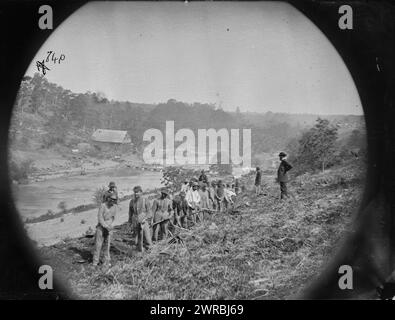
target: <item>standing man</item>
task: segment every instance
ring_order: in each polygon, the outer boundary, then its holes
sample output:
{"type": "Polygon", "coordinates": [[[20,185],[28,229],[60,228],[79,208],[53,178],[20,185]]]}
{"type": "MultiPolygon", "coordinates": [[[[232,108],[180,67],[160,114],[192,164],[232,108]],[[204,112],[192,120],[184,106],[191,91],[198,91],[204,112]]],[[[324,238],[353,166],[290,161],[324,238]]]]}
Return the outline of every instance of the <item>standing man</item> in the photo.
{"type": "Polygon", "coordinates": [[[256,171],[255,184],[255,191],[256,195],[259,195],[261,192],[261,171],[259,167],[256,167],[256,171]]]}
{"type": "Polygon", "coordinates": [[[158,241],[159,231],[161,231],[161,239],[165,239],[168,233],[168,226],[169,222],[172,217],[173,213],[172,201],[168,197],[169,193],[166,189],[162,189],[160,198],[154,200],[152,207],[152,211],[154,216],[154,227],[153,234],[154,241],[158,241]]]}
{"type": "Polygon", "coordinates": [[[201,170],[201,174],[199,178],[199,182],[204,182],[202,183],[208,184],[208,179],[206,175],[204,170],[201,170]]]}
{"type": "Polygon", "coordinates": [[[203,222],[204,220],[204,216],[205,212],[207,215],[208,211],[203,209],[210,209],[210,197],[209,192],[207,189],[207,185],[204,183],[202,183],[200,190],[197,192],[199,192],[200,200],[200,211],[198,215],[200,221],[203,222]]]}
{"type": "Polygon", "coordinates": [[[181,187],[181,192],[187,193],[186,192],[188,191],[189,187],[188,181],[186,178],[185,180],[181,187]]]}
{"type": "Polygon", "coordinates": [[[101,248],[102,250],[103,243],[105,243],[104,252],[104,265],[109,266],[110,264],[110,245],[114,219],[115,219],[117,208],[116,201],[117,203],[117,195],[113,194],[106,198],[106,203],[102,203],[99,209],[98,214],[98,223],[96,227],[95,246],[95,250],[93,258],[93,265],[97,266],[100,258],[101,248]]]}
{"type": "Polygon", "coordinates": [[[136,238],[135,242],[139,251],[142,252],[144,245],[144,239],[146,249],[149,249],[152,245],[151,235],[150,228],[149,224],[152,219],[149,208],[149,202],[147,198],[142,196],[142,190],[141,186],[136,186],[133,188],[134,194],[129,204],[129,218],[128,222],[131,226],[132,235],[136,238]]]}
{"type": "Polygon", "coordinates": [[[237,178],[235,178],[235,184],[234,184],[235,186],[234,191],[236,194],[236,195],[240,193],[241,191],[240,192],[239,179],[237,178]]]}
{"type": "Polygon", "coordinates": [[[200,195],[198,191],[198,186],[199,186],[197,182],[194,182],[191,189],[187,192],[186,196],[186,200],[188,204],[189,210],[188,208],[188,213],[191,217],[192,220],[195,225],[196,223],[196,215],[199,210],[200,206],[200,195]]]}
{"type": "Polygon", "coordinates": [[[211,184],[208,189],[210,202],[210,209],[212,209],[216,210],[216,202],[215,198],[216,188],[216,182],[214,181],[212,181],[211,184]]]}
{"type": "Polygon", "coordinates": [[[236,195],[233,190],[234,189],[230,188],[230,184],[227,184],[225,189],[224,190],[224,196],[226,204],[226,209],[228,209],[230,204],[230,206],[233,206],[234,204],[233,197],[237,196],[236,195]]]}
{"type": "Polygon", "coordinates": [[[107,197],[112,196],[110,195],[115,194],[117,198],[117,205],[118,203],[118,195],[117,188],[115,182],[110,182],[108,188],[109,188],[103,195],[102,202],[105,203],[107,199],[107,197]]]}
{"type": "Polygon", "coordinates": [[[286,156],[287,156],[284,152],[280,152],[279,154],[279,158],[281,162],[278,169],[277,176],[277,181],[279,182],[280,186],[281,195],[280,198],[284,200],[284,197],[289,197],[288,191],[287,188],[287,182],[289,181],[289,177],[287,173],[288,171],[292,169],[292,167],[286,160],[286,156]]]}
{"type": "Polygon", "coordinates": [[[224,210],[225,200],[225,186],[222,182],[221,180],[218,180],[215,196],[216,202],[216,207],[217,211],[221,212],[224,210]]]}
{"type": "Polygon", "coordinates": [[[176,225],[183,228],[187,228],[188,205],[188,204],[185,198],[186,194],[184,191],[181,191],[178,196],[176,196],[173,200],[173,205],[174,215],[175,225],[176,225]]]}

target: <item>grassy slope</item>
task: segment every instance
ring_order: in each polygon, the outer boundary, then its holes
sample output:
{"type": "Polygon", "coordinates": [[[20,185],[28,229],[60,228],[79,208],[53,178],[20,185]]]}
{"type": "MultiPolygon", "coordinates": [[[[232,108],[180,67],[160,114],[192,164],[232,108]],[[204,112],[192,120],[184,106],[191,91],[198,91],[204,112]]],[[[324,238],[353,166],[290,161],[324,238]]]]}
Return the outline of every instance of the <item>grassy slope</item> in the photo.
{"type": "MultiPolygon", "coordinates": [[[[40,249],[43,258],[55,268],[55,274],[63,274],[77,295],[84,298],[103,299],[284,299],[298,293],[303,286],[315,277],[337,248],[341,237],[349,226],[352,211],[357,208],[362,189],[362,174],[354,165],[331,170],[323,174],[299,176],[290,187],[297,199],[284,202],[278,200],[279,186],[269,179],[265,188],[266,195],[255,197],[251,190],[239,195],[236,204],[240,207],[231,214],[212,216],[203,223],[189,230],[174,230],[184,242],[172,244],[162,240],[148,253],[139,253],[135,251],[125,225],[116,229],[112,251],[113,267],[106,272],[82,261],[90,261],[94,238],[85,238],[70,240],[65,243],[40,249]]],[[[252,186],[253,177],[248,177],[245,182],[252,186]]]]}

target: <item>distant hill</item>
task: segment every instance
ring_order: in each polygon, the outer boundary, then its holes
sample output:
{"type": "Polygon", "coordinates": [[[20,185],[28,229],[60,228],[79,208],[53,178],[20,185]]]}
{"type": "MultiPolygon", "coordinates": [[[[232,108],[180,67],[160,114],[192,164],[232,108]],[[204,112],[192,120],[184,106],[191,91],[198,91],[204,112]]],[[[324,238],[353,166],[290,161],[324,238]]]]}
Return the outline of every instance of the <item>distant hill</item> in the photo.
{"type": "Polygon", "coordinates": [[[103,93],[88,92],[78,94],[47,81],[46,77],[36,74],[32,77],[25,77],[22,82],[14,109],[14,114],[10,131],[11,149],[25,149],[30,150],[49,149],[58,146],[71,149],[81,142],[89,142],[91,134],[97,129],[127,130],[136,149],[141,152],[144,146],[142,139],[144,132],[150,128],[164,129],[166,120],[175,120],[175,129],[188,128],[195,132],[199,129],[219,128],[252,128],[252,154],[258,155],[263,152],[270,153],[286,147],[290,140],[298,136],[306,129],[313,126],[317,117],[326,118],[339,128],[339,136],[345,138],[355,129],[364,130],[364,121],[363,116],[348,115],[332,115],[326,116],[310,114],[294,114],[267,112],[263,113],[249,112],[227,112],[213,104],[194,103],[190,104],[173,99],[157,104],[148,104],[125,101],[108,100],[103,93]]]}
{"type": "Polygon", "coordinates": [[[247,112],[243,113],[243,118],[247,121],[253,124],[263,124],[267,125],[271,123],[286,123],[292,126],[300,128],[304,128],[313,126],[315,122],[318,117],[325,119],[327,119],[340,127],[345,128],[351,129],[360,128],[364,128],[364,117],[356,115],[329,115],[307,114],[298,114],[278,113],[274,113],[270,111],[265,113],[247,112]]]}

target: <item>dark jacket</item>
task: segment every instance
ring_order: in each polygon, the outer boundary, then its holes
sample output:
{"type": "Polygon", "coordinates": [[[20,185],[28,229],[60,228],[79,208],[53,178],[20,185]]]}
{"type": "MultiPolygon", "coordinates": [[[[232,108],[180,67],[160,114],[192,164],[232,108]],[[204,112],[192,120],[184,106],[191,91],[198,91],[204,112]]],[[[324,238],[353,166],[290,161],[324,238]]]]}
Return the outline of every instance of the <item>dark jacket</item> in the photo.
{"type": "Polygon", "coordinates": [[[255,185],[260,185],[261,183],[261,175],[262,175],[260,170],[256,172],[255,183],[255,185]]]}
{"type": "Polygon", "coordinates": [[[152,215],[150,211],[149,201],[148,199],[144,197],[140,197],[137,199],[133,196],[129,203],[129,223],[134,223],[137,221],[138,223],[142,223],[145,219],[149,219],[153,216],[152,215]]]}
{"type": "Polygon", "coordinates": [[[176,195],[173,200],[173,208],[174,212],[178,215],[186,215],[188,211],[188,204],[185,198],[183,199],[178,195],[176,195]]]}
{"type": "Polygon", "coordinates": [[[289,177],[287,173],[288,171],[292,169],[292,167],[286,160],[282,160],[279,166],[277,174],[278,182],[287,182],[289,181],[289,177]]]}

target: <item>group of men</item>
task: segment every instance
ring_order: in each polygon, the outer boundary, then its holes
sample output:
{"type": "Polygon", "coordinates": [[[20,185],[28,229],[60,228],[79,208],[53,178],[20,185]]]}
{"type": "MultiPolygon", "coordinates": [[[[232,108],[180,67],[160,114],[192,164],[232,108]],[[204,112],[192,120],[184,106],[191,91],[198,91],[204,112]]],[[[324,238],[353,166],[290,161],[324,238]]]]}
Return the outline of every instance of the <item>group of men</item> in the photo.
{"type": "MultiPolygon", "coordinates": [[[[234,198],[241,190],[238,179],[235,179],[234,184],[225,183],[221,180],[210,182],[203,169],[199,177],[185,180],[178,193],[173,196],[166,188],[162,188],[159,196],[151,202],[143,193],[142,186],[134,186],[133,195],[129,205],[129,215],[128,224],[139,251],[150,248],[154,242],[167,237],[169,224],[179,228],[188,228],[188,220],[194,225],[205,220],[205,215],[214,212],[224,212],[234,204],[234,198]]],[[[110,252],[111,232],[117,209],[118,195],[115,183],[110,182],[108,191],[103,194],[103,201],[98,212],[98,223],[96,233],[96,245],[93,260],[94,265],[98,264],[103,243],[105,243],[105,265],[110,263],[110,252]]],[[[277,172],[277,181],[280,185],[281,199],[289,196],[287,185],[289,178],[287,172],[293,168],[286,160],[286,154],[282,152],[278,155],[281,161],[277,172]]],[[[261,194],[262,171],[257,166],[255,181],[255,187],[256,195],[261,194]]]]}
{"type": "MultiPolygon", "coordinates": [[[[209,182],[208,178],[203,169],[198,179],[196,176],[189,180],[185,180],[177,194],[173,195],[169,192],[167,188],[162,188],[160,192],[160,196],[151,201],[143,194],[142,186],[135,186],[133,189],[133,194],[129,204],[129,215],[128,224],[137,245],[139,251],[150,248],[154,242],[167,237],[169,224],[179,228],[189,228],[188,220],[194,225],[200,222],[204,221],[206,215],[214,212],[224,212],[234,204],[234,197],[242,190],[239,186],[239,182],[236,178],[233,184],[226,184],[221,180],[209,182]]],[[[103,200],[98,213],[98,223],[96,233],[96,241],[95,252],[93,258],[93,264],[97,265],[99,261],[101,251],[103,244],[105,245],[104,256],[105,264],[109,264],[110,260],[110,252],[111,232],[116,213],[118,201],[118,194],[114,182],[110,182],[109,186],[109,190],[104,193],[103,200]]]]}

